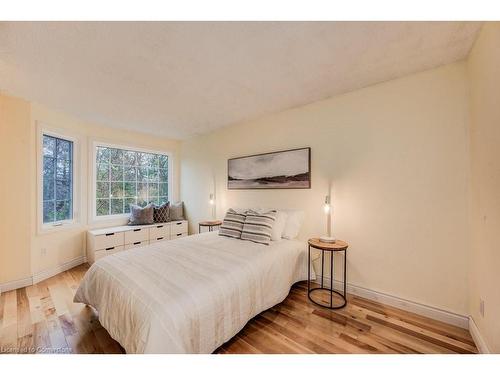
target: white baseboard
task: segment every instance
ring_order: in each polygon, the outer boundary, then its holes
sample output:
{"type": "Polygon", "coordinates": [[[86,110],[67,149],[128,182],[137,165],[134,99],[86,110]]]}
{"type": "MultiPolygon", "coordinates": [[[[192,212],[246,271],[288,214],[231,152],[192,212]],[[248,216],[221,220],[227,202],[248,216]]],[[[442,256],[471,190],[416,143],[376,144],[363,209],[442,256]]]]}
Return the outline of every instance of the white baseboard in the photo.
{"type": "Polygon", "coordinates": [[[6,283],[0,284],[0,293],[1,293],[21,288],[32,285],[33,284],[32,279],[32,277],[26,277],[28,278],[18,279],[20,280],[11,281],[6,283]]]}
{"type": "Polygon", "coordinates": [[[84,263],[87,261],[85,256],[80,256],[68,262],[62,264],[58,266],[54,267],[38,272],[33,275],[33,284],[40,282],[56,275],[60,273],[68,270],[84,263]]]}
{"type": "Polygon", "coordinates": [[[489,354],[491,353],[488,347],[472,317],[473,316],[469,316],[469,331],[473,339],[476,346],[481,354],[489,354]]]}
{"type": "Polygon", "coordinates": [[[79,265],[87,262],[86,256],[80,256],[68,262],[62,264],[58,266],[38,272],[30,277],[1,284],[0,285],[0,293],[25,287],[32,285],[56,275],[60,273],[68,270],[79,265]]]}
{"type": "MultiPolygon", "coordinates": [[[[381,303],[430,318],[462,328],[467,329],[469,328],[469,317],[434,307],[376,291],[361,287],[348,283],[347,286],[347,292],[354,295],[381,303]]],[[[334,289],[340,289],[343,287],[341,281],[334,280],[334,289]]],[[[324,279],[324,283],[329,286],[330,284],[330,278],[325,275],[324,279]]],[[[317,281],[321,275],[317,275],[317,281]]]]}

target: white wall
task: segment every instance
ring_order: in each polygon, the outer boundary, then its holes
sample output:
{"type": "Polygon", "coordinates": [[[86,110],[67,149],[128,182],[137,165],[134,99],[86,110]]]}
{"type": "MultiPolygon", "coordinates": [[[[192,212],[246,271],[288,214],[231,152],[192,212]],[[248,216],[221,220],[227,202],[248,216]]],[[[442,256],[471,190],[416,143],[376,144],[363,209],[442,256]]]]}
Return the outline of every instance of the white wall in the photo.
{"type": "Polygon", "coordinates": [[[216,181],[218,218],[222,218],[226,209],[231,206],[250,207],[255,206],[301,208],[307,213],[300,238],[323,234],[326,229],[322,206],[329,184],[333,183],[334,235],[351,243],[348,254],[348,281],[356,285],[462,314],[467,314],[468,212],[468,137],[467,128],[468,112],[465,64],[461,62],[374,86],[227,128],[183,142],[181,149],[181,198],[185,201],[192,232],[197,230],[197,222],[210,216],[208,201],[214,175],[216,181]],[[305,146],[312,147],[312,188],[308,190],[227,190],[227,158],[305,146]]]}
{"type": "Polygon", "coordinates": [[[472,201],[471,217],[472,231],[470,291],[470,312],[490,350],[500,354],[500,222],[500,22],[485,24],[468,60],[468,75],[470,83],[471,113],[471,143],[472,201]],[[484,318],[479,312],[480,299],[484,301],[485,311],[484,318]]]}

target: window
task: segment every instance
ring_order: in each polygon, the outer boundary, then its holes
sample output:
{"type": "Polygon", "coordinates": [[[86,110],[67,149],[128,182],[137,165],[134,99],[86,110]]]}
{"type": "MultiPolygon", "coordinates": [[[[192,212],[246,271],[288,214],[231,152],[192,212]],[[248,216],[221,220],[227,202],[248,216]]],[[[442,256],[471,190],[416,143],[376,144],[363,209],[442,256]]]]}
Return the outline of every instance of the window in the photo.
{"type": "Polygon", "coordinates": [[[74,142],[43,133],[43,169],[42,173],[43,179],[43,224],[56,224],[73,219],[73,143],[74,142]]]}
{"type": "Polygon", "coordinates": [[[95,216],[100,217],[110,215],[121,215],[130,213],[129,204],[135,204],[145,207],[148,203],[161,204],[168,201],[168,183],[169,162],[168,155],[101,146],[97,146],[95,156],[95,216]]]}

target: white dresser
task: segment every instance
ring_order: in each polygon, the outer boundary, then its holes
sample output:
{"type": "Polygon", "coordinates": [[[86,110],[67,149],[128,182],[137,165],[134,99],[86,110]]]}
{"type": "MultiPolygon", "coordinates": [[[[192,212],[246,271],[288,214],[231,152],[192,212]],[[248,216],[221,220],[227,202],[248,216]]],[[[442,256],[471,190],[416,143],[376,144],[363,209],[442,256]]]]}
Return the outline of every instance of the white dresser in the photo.
{"type": "Polygon", "coordinates": [[[188,231],[188,224],[187,220],[183,220],[164,223],[158,223],[149,225],[131,226],[122,226],[112,227],[90,230],[87,233],[87,258],[90,264],[105,256],[124,250],[147,245],[154,242],[168,240],[186,236],[188,231]]]}

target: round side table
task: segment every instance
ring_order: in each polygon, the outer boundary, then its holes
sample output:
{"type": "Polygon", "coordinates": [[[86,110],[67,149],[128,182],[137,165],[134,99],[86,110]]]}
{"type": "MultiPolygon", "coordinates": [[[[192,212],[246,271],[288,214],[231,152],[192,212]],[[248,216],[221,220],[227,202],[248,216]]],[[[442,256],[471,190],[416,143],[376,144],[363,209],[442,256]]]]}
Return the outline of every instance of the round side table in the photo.
{"type": "Polygon", "coordinates": [[[319,306],[331,309],[338,309],[342,308],[347,304],[346,293],[346,273],[347,253],[348,243],[337,239],[335,243],[328,243],[322,242],[317,238],[308,239],[308,279],[307,283],[308,291],[308,298],[314,303],[319,306]],[[333,260],[335,252],[342,252],[344,256],[343,288],[343,294],[333,288],[334,272],[334,264],[333,260]],[[321,251],[321,281],[320,286],[311,288],[311,248],[313,248],[321,251]],[[325,252],[330,252],[330,283],[329,287],[324,285],[324,264],[325,252]],[[313,292],[318,290],[323,290],[330,293],[330,303],[326,304],[318,301],[313,298],[313,292]],[[341,298],[343,302],[339,305],[333,305],[333,299],[334,293],[341,298]]]}
{"type": "Polygon", "coordinates": [[[208,227],[208,231],[211,232],[217,227],[220,227],[222,223],[222,221],[218,220],[211,220],[209,221],[203,221],[199,223],[199,233],[201,233],[201,228],[204,227],[208,227]]]}

